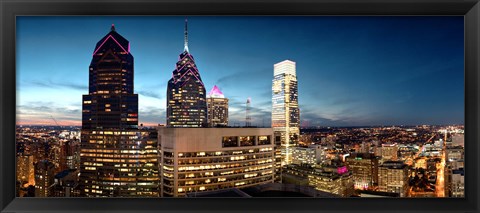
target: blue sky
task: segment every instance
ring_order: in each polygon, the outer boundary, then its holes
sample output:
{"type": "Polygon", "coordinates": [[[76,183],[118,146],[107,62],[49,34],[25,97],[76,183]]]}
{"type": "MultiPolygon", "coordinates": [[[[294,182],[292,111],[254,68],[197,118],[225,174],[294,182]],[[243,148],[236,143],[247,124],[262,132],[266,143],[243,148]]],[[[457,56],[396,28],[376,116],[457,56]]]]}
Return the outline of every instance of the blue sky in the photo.
{"type": "MultiPolygon", "coordinates": [[[[218,86],[230,101],[230,125],[244,125],[246,98],[251,97],[252,125],[270,125],[271,99],[271,88],[274,64],[287,59],[297,62],[297,76],[299,87],[299,101],[302,124],[314,126],[401,125],[434,124],[464,124],[464,21],[462,16],[437,17],[431,16],[359,17],[351,16],[281,17],[222,17],[190,16],[189,21],[189,49],[195,60],[208,92],[214,85],[218,86]]],[[[150,124],[165,123],[166,86],[180,54],[183,50],[183,37],[184,17],[177,16],[127,17],[106,16],[100,17],[32,17],[17,17],[17,124],[54,124],[51,115],[62,125],[80,124],[82,94],[88,94],[88,70],[95,44],[109,32],[111,24],[115,24],[117,32],[130,41],[135,71],[135,93],[139,93],[139,115],[140,123],[150,124]]]]}

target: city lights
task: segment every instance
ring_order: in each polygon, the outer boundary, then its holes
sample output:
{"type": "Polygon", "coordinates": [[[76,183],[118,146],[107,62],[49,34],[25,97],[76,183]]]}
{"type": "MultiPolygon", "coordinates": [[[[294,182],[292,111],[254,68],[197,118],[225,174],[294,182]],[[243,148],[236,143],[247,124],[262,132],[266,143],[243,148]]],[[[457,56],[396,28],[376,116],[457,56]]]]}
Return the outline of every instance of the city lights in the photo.
{"type": "MultiPolygon", "coordinates": [[[[165,62],[175,68],[166,70],[152,69],[153,80],[146,84],[157,85],[151,91],[137,76],[150,75],[149,70],[137,69],[137,61],[144,63],[150,59],[141,53],[149,45],[159,45],[153,41],[147,45],[129,31],[113,25],[88,48],[88,62],[84,64],[83,74],[88,77],[84,87],[75,87],[83,93],[76,95],[78,107],[65,107],[70,114],[78,113],[78,125],[61,125],[55,106],[45,112],[40,125],[19,122],[16,127],[16,188],[18,197],[211,197],[229,194],[244,197],[263,197],[274,191],[286,197],[293,194],[299,197],[394,197],[398,198],[465,197],[464,167],[465,139],[464,125],[445,120],[444,124],[435,125],[436,119],[423,108],[414,113],[408,107],[426,96],[406,95],[391,88],[399,87],[379,78],[398,78],[399,82],[419,80],[410,74],[378,72],[373,77],[364,70],[352,72],[341,70],[342,65],[354,70],[359,63],[342,52],[342,63],[327,68],[333,70],[329,74],[322,71],[327,63],[338,54],[302,57],[284,42],[274,48],[271,58],[254,56],[236,58],[235,64],[230,62],[230,57],[238,56],[233,47],[219,59],[215,45],[202,43],[204,25],[197,25],[193,20],[189,35],[188,21],[183,19],[177,30],[180,51],[170,54],[174,60],[165,62]],[[158,109],[143,105],[153,100],[158,109]],[[391,109],[388,113],[377,111],[377,107],[391,109]],[[248,71],[237,65],[248,62],[248,71]],[[137,39],[132,44],[123,35],[137,39]],[[342,78],[332,77],[338,73],[346,72],[342,78]],[[406,125],[386,125],[389,121],[406,125]],[[206,54],[203,49],[207,47],[212,53],[206,54]],[[162,95],[154,94],[153,90],[160,91],[162,95]],[[316,86],[305,89],[306,84],[316,86]],[[190,50],[195,51],[196,61],[190,50]],[[207,94],[206,86],[211,89],[207,94]]],[[[37,106],[29,110],[17,110],[24,116],[37,116],[37,106]]],[[[227,40],[217,31],[218,37],[208,39],[221,43],[227,40]]],[[[167,44],[154,50],[172,53],[167,44]]],[[[244,46],[250,53],[259,48],[244,46]]],[[[456,117],[454,113],[445,117],[456,117]]]]}

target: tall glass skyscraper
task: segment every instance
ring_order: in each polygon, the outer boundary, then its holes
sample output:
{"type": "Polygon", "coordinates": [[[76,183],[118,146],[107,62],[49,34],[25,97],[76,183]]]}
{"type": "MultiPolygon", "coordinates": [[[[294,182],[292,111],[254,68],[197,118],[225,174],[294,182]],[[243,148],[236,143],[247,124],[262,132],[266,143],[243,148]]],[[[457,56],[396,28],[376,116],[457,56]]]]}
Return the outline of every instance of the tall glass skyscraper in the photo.
{"type": "Polygon", "coordinates": [[[81,194],[88,197],[159,197],[159,190],[157,135],[156,131],[138,130],[138,95],[134,93],[134,66],[133,57],[130,52],[130,42],[116,32],[115,28],[112,24],[111,31],[98,42],[94,50],[92,59],[89,69],[89,94],[83,96],[83,101],[80,162],[80,176],[79,183],[81,194]]]}
{"type": "Polygon", "coordinates": [[[129,41],[116,32],[115,28],[112,24],[111,31],[96,44],[89,70],[89,94],[83,96],[82,129],[86,130],[101,129],[138,129],[138,95],[133,93],[134,87],[134,59],[130,52],[130,48],[129,41]]]}
{"type": "Polygon", "coordinates": [[[188,45],[188,37],[187,20],[185,20],[185,36],[184,51],[179,55],[179,60],[176,64],[176,68],[173,72],[172,77],[168,82],[167,93],[167,127],[207,127],[207,112],[206,91],[193,57],[189,52],[188,45]]]}
{"type": "Polygon", "coordinates": [[[277,147],[277,164],[285,165],[292,163],[292,152],[291,147],[297,145],[300,132],[299,129],[300,117],[300,113],[298,105],[298,90],[296,74],[296,63],[289,60],[285,60],[274,65],[274,77],[272,83],[272,127],[274,132],[275,140],[277,147]]]}

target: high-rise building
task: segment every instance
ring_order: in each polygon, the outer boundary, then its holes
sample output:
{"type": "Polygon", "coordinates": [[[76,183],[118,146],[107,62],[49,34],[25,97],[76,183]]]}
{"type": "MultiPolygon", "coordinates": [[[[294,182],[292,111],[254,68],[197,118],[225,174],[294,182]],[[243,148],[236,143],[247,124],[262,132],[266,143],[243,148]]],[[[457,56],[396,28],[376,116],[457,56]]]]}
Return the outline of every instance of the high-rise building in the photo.
{"type": "Polygon", "coordinates": [[[407,165],[402,161],[386,161],[379,167],[378,172],[379,177],[378,178],[378,190],[381,191],[393,193],[398,193],[400,197],[406,197],[408,192],[408,188],[409,182],[408,184],[409,177],[408,173],[409,173],[407,165]]]}
{"type": "Polygon", "coordinates": [[[16,167],[17,177],[17,181],[21,181],[20,182],[22,186],[35,185],[34,170],[34,156],[32,155],[19,155],[15,158],[17,159],[16,167]]]}
{"type": "Polygon", "coordinates": [[[118,129],[138,129],[138,95],[134,93],[134,59],[130,51],[130,45],[128,40],[116,32],[115,28],[112,24],[111,31],[100,40],[96,45],[89,69],[89,94],[83,96],[82,127],[82,131],[87,130],[118,129]]]}
{"type": "Polygon", "coordinates": [[[458,169],[456,169],[451,171],[450,184],[450,191],[451,197],[465,197],[465,176],[464,169],[462,168],[458,169]]]}
{"type": "Polygon", "coordinates": [[[374,154],[370,153],[353,153],[344,160],[349,170],[353,173],[353,177],[356,189],[368,189],[372,187],[378,183],[378,165],[379,159],[374,154]]]}
{"type": "Polygon", "coordinates": [[[298,90],[296,74],[296,63],[289,60],[285,60],[274,65],[274,77],[272,83],[272,126],[275,137],[275,142],[279,145],[276,149],[280,149],[281,157],[281,165],[291,164],[292,160],[292,153],[291,148],[297,144],[300,132],[299,130],[300,118],[300,111],[298,105],[298,90]]]}
{"type": "Polygon", "coordinates": [[[172,77],[168,82],[167,93],[167,115],[166,119],[167,123],[167,127],[207,127],[207,104],[205,87],[203,83],[193,57],[190,53],[188,47],[188,37],[187,20],[185,20],[185,38],[184,51],[179,55],[179,60],[176,64],[176,68],[173,72],[172,77]]]}
{"type": "Polygon", "coordinates": [[[80,166],[80,173],[79,188],[83,196],[92,197],[158,197],[159,186],[157,146],[157,138],[156,131],[138,130],[138,96],[134,92],[134,86],[133,57],[130,52],[130,42],[116,32],[115,28],[112,24],[111,31],[98,42],[95,48],[90,66],[89,83],[89,94],[83,96],[83,116],[81,135],[80,166]]]}
{"type": "Polygon", "coordinates": [[[35,197],[47,197],[51,196],[53,192],[52,188],[54,184],[55,167],[53,163],[47,160],[41,160],[35,164],[35,197]]]}
{"type": "Polygon", "coordinates": [[[158,138],[160,145],[161,161],[160,176],[162,177],[161,190],[163,197],[182,197],[189,193],[198,192],[213,191],[230,188],[242,188],[269,183],[273,183],[274,173],[274,158],[271,128],[172,128],[158,127],[158,138]]]}
{"type": "Polygon", "coordinates": [[[224,95],[216,85],[215,85],[210,92],[209,92],[207,96],[208,118],[208,127],[228,126],[228,103],[229,99],[224,97],[224,95]]]}

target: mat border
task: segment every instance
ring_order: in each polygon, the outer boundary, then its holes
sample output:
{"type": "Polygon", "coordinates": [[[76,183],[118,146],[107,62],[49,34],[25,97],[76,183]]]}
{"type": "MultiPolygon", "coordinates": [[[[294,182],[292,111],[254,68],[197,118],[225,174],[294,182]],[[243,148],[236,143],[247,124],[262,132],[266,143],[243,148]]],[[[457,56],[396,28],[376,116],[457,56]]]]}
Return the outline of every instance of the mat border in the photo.
{"type": "Polygon", "coordinates": [[[318,212],[383,212],[387,211],[404,212],[478,212],[480,200],[478,195],[479,189],[478,180],[480,171],[478,162],[479,145],[479,81],[480,7],[477,0],[298,0],[230,0],[139,0],[105,0],[101,1],[85,0],[64,1],[60,0],[0,0],[0,42],[1,47],[0,58],[0,88],[0,206],[1,212],[213,212],[283,212],[287,211],[318,212]],[[376,198],[368,199],[356,198],[340,199],[271,198],[243,199],[234,198],[182,199],[162,198],[158,199],[138,198],[131,199],[125,198],[102,199],[94,198],[15,198],[15,145],[15,103],[16,98],[15,71],[15,17],[25,15],[460,15],[465,17],[465,97],[466,183],[466,198],[436,199],[392,199],[376,198]]]}

